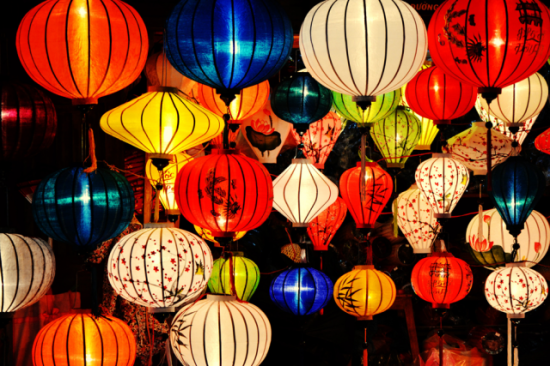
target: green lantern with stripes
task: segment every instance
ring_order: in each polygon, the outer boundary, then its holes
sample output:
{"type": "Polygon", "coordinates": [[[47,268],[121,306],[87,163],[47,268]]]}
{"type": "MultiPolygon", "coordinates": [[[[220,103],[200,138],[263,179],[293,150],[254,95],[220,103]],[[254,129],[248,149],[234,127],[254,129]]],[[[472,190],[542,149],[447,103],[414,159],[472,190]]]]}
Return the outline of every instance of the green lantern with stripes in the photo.
{"type": "Polygon", "coordinates": [[[377,121],[385,118],[391,114],[402,101],[402,91],[400,88],[396,90],[376,97],[376,101],[372,102],[370,106],[364,110],[353,101],[351,96],[332,91],[333,102],[333,106],[338,115],[343,118],[355,122],[360,126],[371,125],[377,121]]]}
{"type": "Polygon", "coordinates": [[[243,256],[243,252],[226,252],[225,255],[214,261],[213,265],[211,278],[208,283],[208,287],[211,293],[232,295],[232,287],[231,280],[232,274],[235,287],[235,294],[239,300],[249,301],[252,296],[255,292],[259,284],[260,278],[260,272],[258,266],[251,260],[243,256]]]}

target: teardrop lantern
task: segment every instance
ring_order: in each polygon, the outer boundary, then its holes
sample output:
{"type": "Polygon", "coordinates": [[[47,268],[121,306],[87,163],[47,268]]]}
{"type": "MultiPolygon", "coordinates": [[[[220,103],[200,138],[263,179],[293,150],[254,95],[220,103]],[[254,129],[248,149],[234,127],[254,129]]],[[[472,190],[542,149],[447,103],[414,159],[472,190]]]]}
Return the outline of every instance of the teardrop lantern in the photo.
{"type": "Polygon", "coordinates": [[[250,259],[244,257],[243,252],[226,252],[222,256],[214,261],[212,269],[212,274],[208,283],[208,287],[211,293],[216,294],[235,295],[240,300],[248,302],[255,292],[260,282],[260,272],[258,266],[250,259]],[[235,294],[233,294],[232,281],[233,281],[235,294]]]}
{"type": "Polygon", "coordinates": [[[308,235],[312,242],[314,251],[327,251],[330,243],[337,231],[341,226],[347,214],[347,208],[343,199],[338,196],[337,200],[322,212],[310,222],[307,231],[308,235]]]}
{"type": "Polygon", "coordinates": [[[400,88],[379,96],[371,104],[371,105],[364,110],[354,102],[352,96],[332,91],[333,102],[333,106],[336,112],[343,118],[354,122],[361,126],[367,124],[372,124],[377,121],[386,118],[399,105],[402,100],[402,89],[400,88]]]}

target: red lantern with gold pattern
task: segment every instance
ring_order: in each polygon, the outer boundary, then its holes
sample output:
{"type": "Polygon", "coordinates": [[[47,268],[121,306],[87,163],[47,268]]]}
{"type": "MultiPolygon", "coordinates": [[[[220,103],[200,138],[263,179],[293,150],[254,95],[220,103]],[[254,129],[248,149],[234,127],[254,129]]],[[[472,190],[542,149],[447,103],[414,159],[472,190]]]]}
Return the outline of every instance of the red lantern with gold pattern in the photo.
{"type": "Polygon", "coordinates": [[[343,198],[338,197],[336,201],[312,220],[309,224],[307,231],[310,238],[313,244],[313,249],[316,251],[327,251],[329,245],[335,234],[342,224],[347,214],[347,208],[343,198]]]}

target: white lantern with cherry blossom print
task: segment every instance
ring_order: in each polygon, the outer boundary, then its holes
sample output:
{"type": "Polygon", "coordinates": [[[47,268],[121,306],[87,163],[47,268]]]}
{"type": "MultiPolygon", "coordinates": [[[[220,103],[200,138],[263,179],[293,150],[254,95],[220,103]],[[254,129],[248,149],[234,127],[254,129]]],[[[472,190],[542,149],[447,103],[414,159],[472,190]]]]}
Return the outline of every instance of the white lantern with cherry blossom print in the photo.
{"type": "Polygon", "coordinates": [[[460,161],[453,159],[451,154],[435,153],[432,158],[424,161],[418,165],[415,174],[415,179],[418,187],[423,193],[434,210],[435,217],[439,219],[446,219],[451,218],[451,213],[467,188],[469,181],[469,174],[468,170],[460,161]]]}
{"type": "Polygon", "coordinates": [[[150,308],[150,312],[174,312],[175,308],[198,297],[206,287],[211,274],[213,259],[208,245],[198,236],[189,232],[176,228],[170,223],[160,223],[156,224],[146,224],[144,229],[134,232],[123,237],[112,249],[108,262],[108,277],[111,285],[120,296],[129,301],[150,308]]]}

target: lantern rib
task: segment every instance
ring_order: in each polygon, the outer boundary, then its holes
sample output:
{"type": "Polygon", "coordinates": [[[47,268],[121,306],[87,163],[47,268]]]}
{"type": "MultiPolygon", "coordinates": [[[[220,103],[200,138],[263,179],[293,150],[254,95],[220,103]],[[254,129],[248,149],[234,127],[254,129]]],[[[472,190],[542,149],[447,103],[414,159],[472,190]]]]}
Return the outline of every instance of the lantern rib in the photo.
{"type": "MultiPolygon", "coordinates": [[[[276,207],[277,211],[278,211],[283,214],[286,218],[292,222],[300,222],[295,218],[294,214],[290,208],[290,206],[286,197],[286,190],[290,181],[290,177],[293,175],[297,168],[297,166],[292,167],[292,172],[286,172],[288,173],[283,172],[279,177],[281,177],[281,180],[276,180],[277,183],[282,180],[282,178],[286,179],[285,183],[282,184],[284,184],[283,193],[284,201],[288,210],[288,212],[285,211],[281,205],[280,207],[274,199],[273,203],[276,207]]],[[[275,185],[274,183],[274,187],[275,189],[275,185]]]]}
{"type": "MultiPolygon", "coordinates": [[[[69,39],[68,35],[69,31],[68,25],[71,8],[73,4],[73,0],[70,0],[68,6],[66,13],[65,26],[65,35],[66,53],[68,70],[72,80],[75,88],[82,98],[85,97],[77,83],[73,72],[72,67],[70,47],[69,39]]],[[[90,39],[89,30],[90,26],[89,11],[89,4],[88,0],[86,0],[87,8],[88,9],[87,14],[88,20],[87,24],[88,28],[88,78],[89,81],[90,56],[90,39]]],[[[46,51],[48,48],[46,44],[46,51]]],[[[49,56],[49,52],[47,51],[47,52],[49,56]]],[[[47,44],[47,37],[46,42],[47,44]]]]}
{"type": "MultiPolygon", "coordinates": [[[[248,312],[251,316],[256,326],[256,330],[258,341],[260,340],[260,330],[255,316],[253,316],[251,311],[248,307],[244,307],[243,305],[243,309],[248,312]]],[[[253,366],[258,358],[259,348],[259,343],[258,346],[256,348],[253,362],[251,364],[253,366]]],[[[245,322],[245,324],[248,331],[248,322],[245,322]]],[[[247,359],[248,357],[248,351],[247,353],[247,359]]],[[[247,347],[247,352],[248,350],[248,345],[247,347]]]]}
{"type": "MultiPolygon", "coordinates": [[[[233,365],[235,365],[237,349],[236,348],[237,338],[235,330],[235,323],[234,321],[232,312],[230,308],[227,304],[227,302],[221,302],[219,303],[223,303],[229,315],[229,317],[231,321],[231,327],[233,335],[233,365]]],[[[222,365],[221,358],[222,353],[221,352],[221,344],[222,346],[221,337],[220,338],[220,365],[222,365]]],[[[221,320],[220,322],[220,335],[221,333],[221,320]]]]}
{"type": "Polygon", "coordinates": [[[311,278],[311,280],[315,285],[314,289],[313,300],[311,304],[307,309],[304,314],[304,315],[308,315],[312,309],[316,301],[317,293],[317,283],[316,279],[313,275],[309,269],[310,268],[304,267],[305,270],[311,278]]]}
{"type": "MultiPolygon", "coordinates": [[[[450,278],[451,274],[450,269],[451,264],[448,258],[443,256],[443,260],[445,265],[445,275],[446,275],[444,279],[445,281],[445,287],[444,292],[441,303],[444,304],[450,304],[451,301],[448,301],[449,292],[450,282],[450,278]]],[[[459,268],[462,276],[462,269],[459,263],[459,268]]],[[[452,300],[452,301],[456,300],[456,294],[452,300]]],[[[459,287],[459,293],[461,288],[462,287],[459,287]]]]}
{"type": "MultiPolygon", "coordinates": [[[[147,268],[147,263],[145,258],[147,257],[147,250],[149,246],[149,242],[151,237],[159,229],[153,229],[147,234],[147,238],[144,250],[144,254],[142,262],[145,278],[145,282],[147,285],[148,292],[150,295],[150,297],[156,305],[161,306],[159,302],[157,300],[152,294],[148,273],[147,268]]],[[[163,298],[163,305],[165,305],[164,300],[164,295],[163,298]]],[[[146,301],[149,306],[149,301],[143,300],[146,301]]],[[[133,244],[132,249],[135,248],[133,244]]],[[[132,271],[131,267],[130,268],[132,271]]],[[[161,290],[162,292],[162,287],[161,290]]]]}
{"type": "MultiPolygon", "coordinates": [[[[413,59],[416,60],[418,56],[424,59],[421,55],[426,55],[427,47],[427,41],[421,54],[419,54],[418,50],[419,42],[418,44],[419,36],[419,26],[416,18],[411,10],[411,6],[405,6],[410,15],[410,18],[413,19],[415,25],[416,35],[415,39],[416,43],[414,48],[415,52],[413,59]]],[[[413,69],[413,65],[417,65],[415,60],[409,67],[409,68],[405,74],[405,76],[410,74],[413,69]]],[[[404,21],[401,9],[399,9],[400,14],[403,22],[403,30],[404,38],[406,35],[404,21]]],[[[403,61],[403,57],[405,46],[405,38],[403,40],[403,52],[401,58],[400,65],[398,69],[400,69],[403,61]]],[[[402,83],[402,82],[405,77],[402,77],[398,84],[402,83]]],[[[395,1],[392,2],[397,5],[395,1]]],[[[397,72],[395,76],[397,78],[397,72]]],[[[387,86],[386,89],[387,91],[387,86]]]]}
{"type": "MultiPolygon", "coordinates": [[[[40,297],[42,297],[41,293],[43,288],[45,277],[46,272],[47,274],[47,260],[46,255],[42,247],[43,246],[38,245],[38,249],[40,250],[42,262],[42,273],[40,278],[40,282],[35,292],[32,296],[27,302],[25,306],[32,304],[40,297]]],[[[14,235],[25,243],[28,249],[32,259],[32,263],[31,270],[32,268],[31,280],[31,284],[29,288],[29,291],[24,300],[20,302],[19,306],[24,303],[24,301],[30,292],[34,283],[35,274],[34,257],[31,249],[29,244],[26,239],[26,238],[21,235],[14,235]]],[[[1,261],[1,254],[0,256],[0,263],[1,261]]]]}
{"type": "MultiPolygon", "coordinates": [[[[497,85],[496,84],[498,77],[496,78],[494,83],[491,82],[491,77],[490,73],[491,71],[490,64],[489,59],[490,61],[490,53],[491,47],[486,43],[486,62],[487,82],[487,86],[497,85]]],[[[485,25],[485,39],[489,41],[489,25],[488,27],[489,19],[488,6],[489,0],[485,0],[485,17],[484,21],[485,25]]],[[[504,62],[501,62],[501,72],[504,66],[504,62]]],[[[502,2],[506,9],[506,1],[502,1],[502,2]]],[[[473,0],[469,0],[470,3],[473,0]]],[[[466,49],[468,46],[466,43],[466,49]]],[[[490,154],[490,152],[487,153],[490,154]]]]}
{"type": "Polygon", "coordinates": [[[128,106],[121,110],[120,115],[120,125],[133,139],[128,139],[114,129],[110,127],[109,118],[112,113],[113,115],[115,110],[108,111],[106,120],[111,133],[117,138],[130,144],[135,145],[131,142],[137,142],[138,145],[142,146],[141,150],[148,151],[154,151],[154,144],[150,139],[145,128],[145,122],[143,117],[145,112],[145,110],[156,96],[156,95],[151,98],[146,102],[144,107],[143,107],[140,119],[143,133],[149,142],[151,147],[147,147],[143,142],[143,141],[133,134],[130,131],[126,126],[124,120],[124,114],[148,96],[145,94],[133,100],[128,106]]]}
{"type": "MultiPolygon", "coordinates": [[[[365,276],[365,306],[362,317],[363,316],[364,317],[369,316],[367,315],[372,312],[369,311],[370,305],[370,295],[369,297],[370,289],[370,272],[372,271],[366,271],[365,276]]],[[[362,273],[359,270],[358,273],[362,273]]]]}
{"type": "MultiPolygon", "coordinates": [[[[491,84],[489,79],[487,79],[487,83],[483,82],[473,66],[470,57],[466,56],[468,60],[468,65],[470,66],[470,70],[477,79],[481,85],[484,85],[490,88],[491,84]]],[[[465,40],[468,40],[468,30],[469,22],[465,22],[464,25],[464,34],[465,40]]],[[[468,0],[468,5],[466,9],[466,12],[465,19],[468,19],[470,15],[470,8],[472,0],[468,0]]],[[[467,44],[463,44],[466,49],[466,53],[467,52],[468,46],[467,44]]],[[[463,74],[464,75],[466,80],[470,79],[472,79],[467,76],[463,74]]],[[[455,66],[456,64],[456,60],[458,60],[458,56],[456,56],[455,59],[455,66]]],[[[461,69],[457,67],[458,70],[462,73],[461,69]]],[[[443,61],[441,64],[444,65],[443,61]]],[[[448,48],[452,49],[452,47],[448,48]]],[[[452,72],[449,74],[453,74],[452,72]]]]}
{"type": "MultiPolygon", "coordinates": [[[[501,62],[500,70],[499,70],[495,79],[495,84],[497,84],[501,76],[503,71],[507,53],[508,51],[508,47],[504,47],[503,62],[501,62]]],[[[506,37],[505,44],[509,44],[509,25],[508,12],[506,9],[505,13],[505,23],[506,37]]],[[[486,1],[485,6],[486,17],[485,22],[486,39],[490,39],[490,35],[488,27],[488,20],[487,16],[488,12],[488,5],[489,1],[486,1]]],[[[489,73],[490,68],[489,59],[489,53],[490,47],[487,47],[487,69],[489,73]]],[[[513,75],[517,70],[519,65],[519,61],[514,70],[510,75],[513,75]]],[[[507,9],[506,1],[502,1],[504,8],[507,9]]],[[[499,83],[503,85],[507,84],[507,80],[499,83]]],[[[506,78],[509,80],[510,77],[506,78]]],[[[522,56],[523,58],[523,51],[522,56]]]]}
{"type": "MultiPolygon", "coordinates": [[[[248,60],[248,66],[244,75],[240,77],[240,80],[233,86],[233,81],[235,69],[236,57],[236,52],[232,52],[231,72],[230,76],[229,83],[226,88],[230,89],[239,88],[239,86],[246,77],[250,71],[256,51],[256,24],[254,14],[254,10],[249,0],[248,3],[251,17],[250,24],[252,24],[253,34],[252,51],[248,60]]],[[[232,25],[231,29],[232,35],[232,47],[234,51],[236,48],[235,29],[237,28],[235,24],[235,16],[234,1],[231,1],[231,13],[232,25]]],[[[270,54],[273,47],[273,31],[272,33],[272,41],[270,45],[270,54]]],[[[214,43],[213,45],[213,50],[215,50],[214,43]]],[[[269,10],[266,9],[268,13],[269,15],[269,10]]],[[[254,80],[256,76],[251,79],[254,80]]],[[[213,18],[214,20],[214,13],[213,18]]],[[[265,68],[265,62],[264,65],[265,68]]]]}
{"type": "MultiPolygon", "coordinates": [[[[373,314],[376,314],[380,312],[379,310],[381,309],[383,301],[383,297],[380,293],[380,299],[379,303],[376,308],[373,312],[373,314]]],[[[383,291],[383,287],[382,282],[377,272],[375,271],[373,271],[374,275],[375,275],[378,282],[379,287],[381,292],[383,291]]]]}
{"type": "MultiPolygon", "coordinates": [[[[206,312],[205,316],[205,320],[203,326],[202,335],[203,333],[203,345],[207,345],[207,338],[206,325],[208,321],[208,317],[210,316],[212,307],[213,307],[215,303],[213,302],[210,306],[206,312]]],[[[203,347],[204,355],[204,360],[206,365],[209,366],[207,351],[206,347],[203,347]]],[[[221,345],[221,331],[218,336],[218,341],[221,345]]],[[[218,316],[219,314],[219,308],[218,310],[218,316]]],[[[218,319],[218,324],[219,322],[219,317],[218,319]]],[[[192,325],[192,320],[191,322],[191,327],[192,325]]],[[[193,342],[189,342],[190,344],[193,342]]],[[[196,361],[195,364],[197,364],[196,361]]]]}
{"type": "MultiPolygon", "coordinates": [[[[101,348],[101,358],[103,364],[105,351],[104,340],[102,334],[98,325],[96,321],[93,317],[90,317],[90,318],[92,322],[96,327],[98,334],[100,342],[101,348]]],[[[83,334],[83,344],[85,345],[85,335],[84,328],[85,330],[84,320],[84,316],[82,316],[83,334]]],[[[115,333],[115,340],[116,348],[117,356],[116,354],[117,361],[116,366],[118,362],[118,341],[115,333]]],[[[87,365],[87,359],[85,356],[84,361],[85,359],[85,365],[87,365]]],[[[113,330],[112,327],[108,326],[113,330]]]]}
{"type": "MultiPolygon", "coordinates": [[[[378,92],[377,90],[381,83],[383,78],[386,71],[388,51],[388,30],[386,12],[383,5],[381,1],[379,1],[383,16],[384,22],[384,41],[385,39],[384,60],[382,70],[377,84],[372,89],[371,94],[377,94],[378,92]]],[[[402,62],[403,53],[402,53],[400,63],[394,76],[390,82],[385,84],[386,88],[396,77],[402,62]]],[[[393,1],[394,5],[395,5],[400,15],[402,23],[403,21],[402,15],[398,5],[393,1]]],[[[404,50],[405,43],[403,39],[402,51],[404,50]]],[[[405,37],[405,33],[404,31],[403,37],[405,37]]],[[[368,44],[368,39],[367,42],[368,44]]]]}
{"type": "MultiPolygon", "coordinates": [[[[16,266],[17,278],[15,290],[12,301],[8,309],[12,310],[16,308],[20,308],[22,304],[23,304],[30,293],[32,286],[34,282],[34,256],[30,247],[26,240],[22,237],[19,236],[23,243],[25,243],[27,249],[28,249],[31,261],[31,276],[30,285],[27,292],[23,298],[17,306],[13,306],[16,298],[19,291],[19,279],[20,269],[18,252],[14,243],[11,237],[6,235],[11,244],[13,248],[14,254],[14,261],[16,266]]],[[[6,286],[2,280],[2,287],[6,286]]],[[[1,262],[1,256],[0,259],[1,262]]],[[[37,288],[40,289],[40,287],[37,288]]]]}
{"type": "MultiPolygon", "coordinates": [[[[232,189],[231,180],[231,160],[234,160],[228,155],[223,155],[225,158],[227,166],[227,178],[228,182],[227,195],[227,202],[225,203],[226,217],[224,226],[225,226],[223,231],[226,232],[230,231],[229,228],[229,219],[228,221],[229,216],[231,200],[231,187],[232,189]]],[[[243,201],[243,207],[246,203],[246,190],[242,193],[244,194],[243,201]]],[[[240,214],[239,221],[233,226],[238,227],[239,224],[242,217],[240,214]]],[[[236,159],[234,159],[237,164],[242,172],[242,169],[236,159]]],[[[215,177],[214,180],[215,182],[215,177]]]]}
{"type": "MultiPolygon", "coordinates": [[[[306,170],[305,174],[309,173],[310,178],[313,183],[315,190],[315,198],[309,209],[305,215],[303,222],[307,222],[311,221],[311,219],[310,215],[315,207],[317,203],[319,196],[319,188],[311,170],[311,167],[308,166],[305,170],[306,170]]],[[[300,177],[300,184],[301,182],[302,174],[300,177]]],[[[299,211],[302,205],[299,205],[299,211]]],[[[302,219],[300,214],[300,221],[302,219]]],[[[301,183],[300,185],[300,191],[301,189],[301,183]]],[[[330,194],[328,198],[330,199],[330,194]]],[[[316,214],[318,211],[317,209],[316,214]]],[[[301,198],[300,196],[299,199],[301,198]]]]}
{"type": "MultiPolygon", "coordinates": [[[[287,287],[286,286],[286,281],[288,280],[289,274],[292,272],[290,271],[288,269],[284,275],[284,276],[282,284],[278,285],[283,289],[282,299],[286,307],[286,308],[290,308],[290,306],[286,299],[286,291],[283,290],[287,287]]],[[[281,306],[280,305],[278,299],[277,304],[277,305],[281,306]]],[[[278,279],[278,277],[277,276],[274,280],[274,281],[278,279]]]]}
{"type": "MultiPolygon", "coordinates": [[[[359,94],[363,94],[362,93],[357,85],[354,78],[350,60],[349,53],[347,29],[347,18],[349,5],[350,1],[347,0],[345,6],[344,15],[345,13],[343,28],[344,42],[346,54],[346,58],[349,72],[353,85],[359,94]]],[[[368,74],[368,46],[367,49],[367,61],[366,65],[367,69],[367,76],[368,74]]],[[[366,20],[366,8],[365,1],[363,0],[363,3],[365,7],[364,12],[364,16],[366,20]]],[[[365,31],[367,26],[365,21],[365,31]]],[[[368,38],[365,38],[367,42],[368,44],[368,38]]],[[[366,87],[368,88],[368,83],[366,83],[366,87]]]]}
{"type": "MultiPolygon", "coordinates": [[[[209,20],[211,29],[211,52],[204,52],[205,51],[209,51],[205,48],[202,53],[207,54],[211,57],[213,65],[214,70],[216,71],[216,75],[219,81],[219,84],[223,85],[226,89],[231,89],[231,79],[227,86],[221,75],[217,63],[217,59],[214,50],[216,50],[215,24],[214,19],[215,19],[216,5],[217,0],[214,0],[211,11],[211,16],[209,20]]],[[[194,36],[194,31],[192,34],[192,40],[193,48],[195,55],[195,59],[197,64],[201,69],[205,77],[206,73],[201,66],[200,62],[198,62],[199,58],[195,45],[194,36]]],[[[192,28],[195,21],[195,16],[193,16],[193,22],[192,28]]],[[[200,2],[199,0],[197,3],[197,9],[200,2]]],[[[233,19],[234,19],[234,14],[231,14],[233,19]]],[[[212,79],[206,77],[210,80],[212,79]]],[[[231,3],[233,4],[233,0],[231,3]]],[[[211,86],[215,86],[215,84],[211,86]]]]}
{"type": "MultiPolygon", "coordinates": [[[[270,329],[270,325],[268,328],[268,323],[266,323],[266,319],[264,314],[259,311],[257,307],[251,304],[253,306],[247,307],[246,308],[252,315],[252,310],[254,310],[258,316],[262,319],[263,325],[266,330],[270,329]]],[[[260,363],[261,361],[262,363],[266,356],[268,348],[269,348],[269,337],[266,336],[266,338],[264,346],[264,351],[260,358],[260,363]]],[[[256,317],[253,317],[255,322],[257,326],[258,332],[260,328],[258,323],[257,322],[256,317]]],[[[243,305],[237,304],[234,305],[236,308],[243,305]]],[[[259,346],[258,347],[256,353],[257,354],[258,354],[259,346]]],[[[247,364],[244,361],[243,364],[247,364]]],[[[256,360],[257,356],[256,357],[254,361],[256,360]]],[[[247,345],[247,349],[248,351],[248,347],[247,345]]]]}

